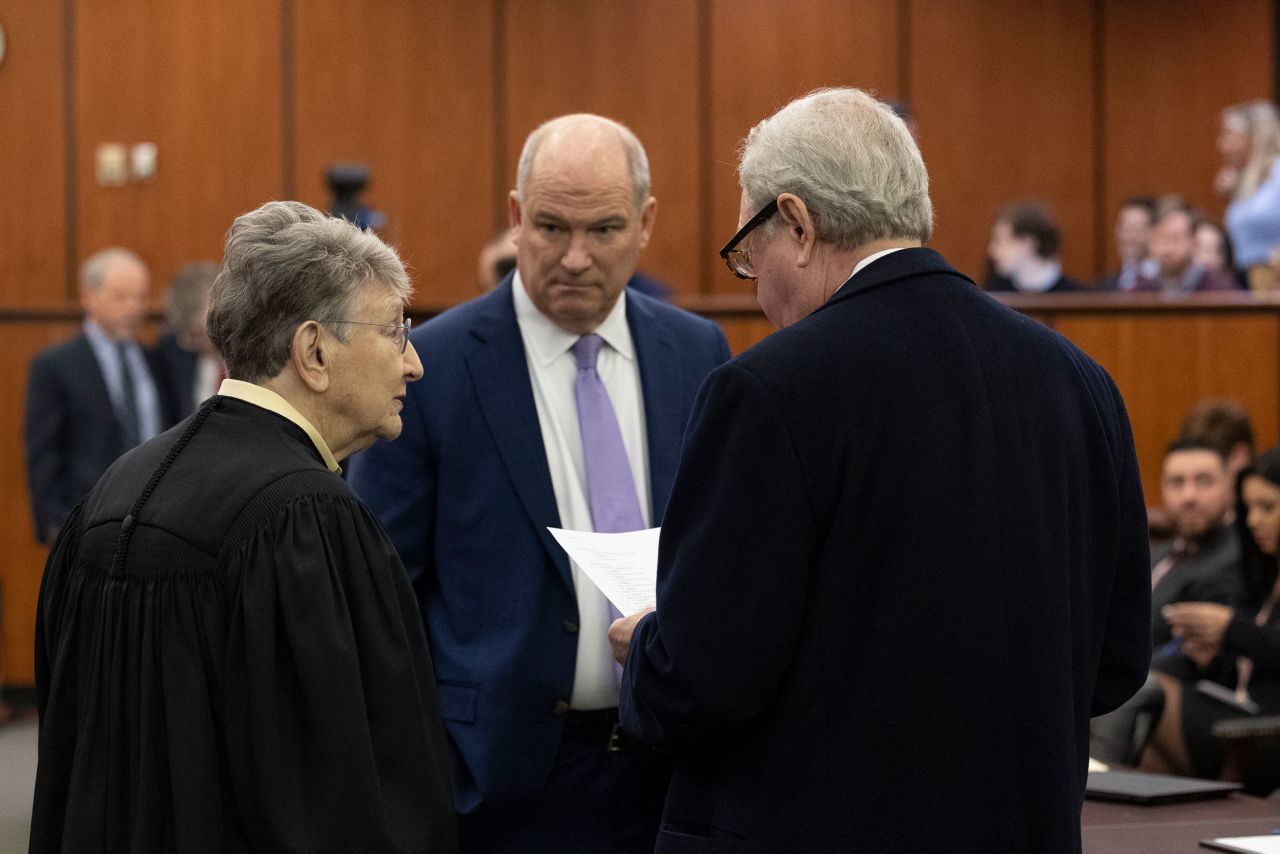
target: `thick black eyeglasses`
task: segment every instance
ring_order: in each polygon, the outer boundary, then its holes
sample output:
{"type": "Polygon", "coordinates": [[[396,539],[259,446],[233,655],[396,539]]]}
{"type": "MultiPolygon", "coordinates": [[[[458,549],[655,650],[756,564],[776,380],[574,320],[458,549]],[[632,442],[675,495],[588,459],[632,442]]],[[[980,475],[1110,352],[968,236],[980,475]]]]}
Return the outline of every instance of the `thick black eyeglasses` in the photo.
{"type": "Polygon", "coordinates": [[[752,280],[756,278],[751,265],[750,253],[745,249],[737,248],[750,232],[769,219],[777,212],[778,203],[776,197],[749,220],[742,227],[719,252],[729,270],[736,276],[742,279],[752,280]]]}
{"type": "Polygon", "coordinates": [[[348,324],[374,326],[386,330],[395,330],[392,334],[399,348],[399,353],[404,354],[407,348],[408,337],[412,324],[412,318],[406,318],[401,324],[380,324],[347,320],[328,321],[335,324],[348,324]]]}

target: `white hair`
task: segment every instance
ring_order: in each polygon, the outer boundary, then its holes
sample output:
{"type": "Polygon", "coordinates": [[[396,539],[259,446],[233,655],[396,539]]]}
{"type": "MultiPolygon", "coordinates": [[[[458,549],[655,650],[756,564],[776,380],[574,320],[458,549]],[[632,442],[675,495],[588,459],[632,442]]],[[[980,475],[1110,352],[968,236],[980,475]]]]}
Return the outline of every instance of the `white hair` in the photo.
{"type": "MultiPolygon", "coordinates": [[[[792,102],[755,126],[742,144],[738,171],[741,187],[754,208],[760,208],[782,193],[792,193],[804,201],[814,219],[818,238],[845,251],[881,239],[929,240],[933,226],[933,212],[928,193],[928,174],[912,135],[893,109],[857,88],[822,88],[792,102]]],[[[766,227],[772,229],[777,220],[771,220],[766,227]]]]}
{"type": "Polygon", "coordinates": [[[109,247],[93,254],[82,263],[79,273],[81,286],[87,291],[95,291],[101,286],[110,268],[115,264],[121,262],[135,265],[146,271],[146,266],[139,256],[130,250],[120,247],[109,247]]]}
{"type": "Polygon", "coordinates": [[[633,132],[624,125],[614,120],[593,114],[582,113],[562,116],[545,122],[530,133],[525,142],[518,162],[516,188],[517,196],[523,199],[532,173],[538,151],[546,138],[554,132],[565,132],[575,125],[582,126],[607,126],[617,133],[625,153],[636,201],[637,210],[642,208],[650,196],[651,182],[649,163],[643,146],[633,132]]]}

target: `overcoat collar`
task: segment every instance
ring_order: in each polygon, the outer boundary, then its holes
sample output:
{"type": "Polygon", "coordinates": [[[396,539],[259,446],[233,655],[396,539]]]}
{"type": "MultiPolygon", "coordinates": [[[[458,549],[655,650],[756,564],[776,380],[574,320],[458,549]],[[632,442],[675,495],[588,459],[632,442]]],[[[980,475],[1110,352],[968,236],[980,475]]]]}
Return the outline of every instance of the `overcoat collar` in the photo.
{"type": "Polygon", "coordinates": [[[971,279],[958,271],[935,250],[923,247],[912,247],[888,254],[873,262],[846,281],[826,302],[814,311],[820,311],[871,290],[917,276],[940,274],[949,274],[973,283],[971,279]]]}

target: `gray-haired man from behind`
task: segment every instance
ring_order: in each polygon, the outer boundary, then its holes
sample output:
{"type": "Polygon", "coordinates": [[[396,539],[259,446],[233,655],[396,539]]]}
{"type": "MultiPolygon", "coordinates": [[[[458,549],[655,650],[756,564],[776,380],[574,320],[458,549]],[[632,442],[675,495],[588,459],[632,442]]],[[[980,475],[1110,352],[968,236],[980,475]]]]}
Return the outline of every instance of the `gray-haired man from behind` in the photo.
{"type": "Polygon", "coordinates": [[[615,622],[610,634],[624,667],[619,718],[630,735],[673,755],[674,769],[656,852],[925,851],[1078,852],[1090,715],[1114,709],[1143,682],[1150,653],[1146,516],[1129,427],[1120,395],[1104,371],[1059,335],[995,302],[924,244],[933,228],[927,174],[911,134],[888,107],[856,89],[835,89],[800,98],[753,128],[742,151],[740,230],[721,251],[736,274],[756,279],[760,304],[780,331],[710,374],[698,395],[661,536],[656,613],[615,622]]]}
{"type": "Polygon", "coordinates": [[[402,262],[379,238],[297,202],[273,202],[236,219],[227,237],[224,263],[212,289],[208,331],[231,377],[190,418],[121,458],[71,513],[49,558],[39,600],[36,659],[41,725],[31,851],[272,851],[451,852],[457,847],[432,667],[415,600],[395,551],[378,524],[339,476],[339,461],[357,450],[398,435],[405,388],[423,374],[402,313],[411,290],[402,262]]]}

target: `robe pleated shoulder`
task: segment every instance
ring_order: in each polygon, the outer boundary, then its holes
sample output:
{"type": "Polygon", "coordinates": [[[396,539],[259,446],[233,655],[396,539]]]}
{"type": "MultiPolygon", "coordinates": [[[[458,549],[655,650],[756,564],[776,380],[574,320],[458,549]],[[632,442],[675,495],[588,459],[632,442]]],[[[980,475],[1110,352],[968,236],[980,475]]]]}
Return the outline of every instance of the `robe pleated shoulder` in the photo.
{"type": "Polygon", "coordinates": [[[31,852],[163,851],[452,852],[457,848],[430,657],[413,593],[392,545],[379,524],[339,478],[323,467],[302,431],[281,417],[239,401],[216,397],[194,430],[188,421],[123,458],[71,515],[50,555],[40,593],[36,647],[41,726],[31,852]]]}

